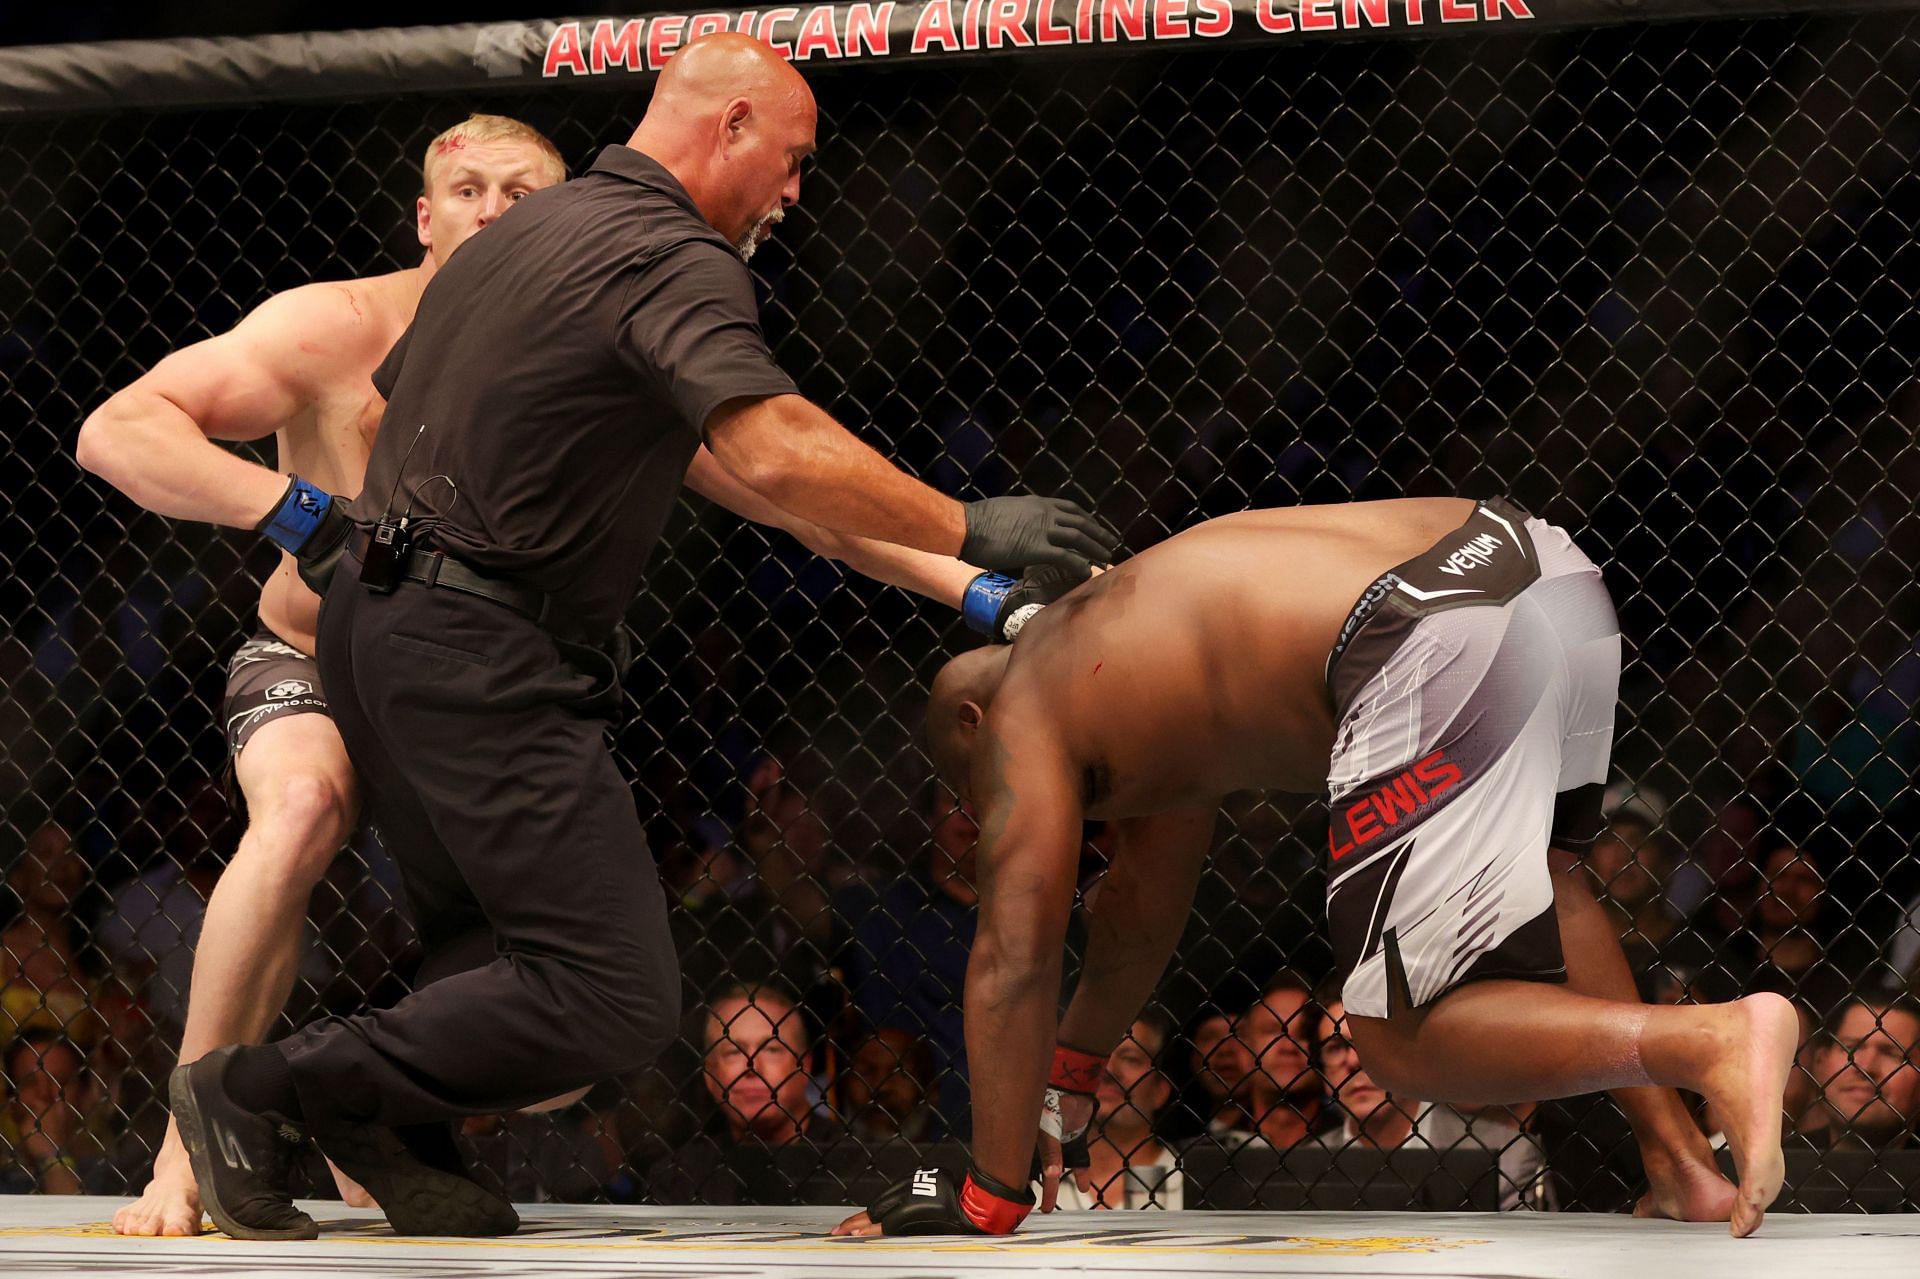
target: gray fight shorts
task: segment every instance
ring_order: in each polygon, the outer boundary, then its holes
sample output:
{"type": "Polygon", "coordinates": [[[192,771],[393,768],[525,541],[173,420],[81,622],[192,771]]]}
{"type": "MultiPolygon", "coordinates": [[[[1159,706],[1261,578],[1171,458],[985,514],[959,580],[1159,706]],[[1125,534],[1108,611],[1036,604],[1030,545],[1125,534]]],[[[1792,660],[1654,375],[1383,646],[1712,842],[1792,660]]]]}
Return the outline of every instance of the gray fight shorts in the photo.
{"type": "Polygon", "coordinates": [[[1599,834],[1621,664],[1620,628],[1599,570],[1562,531],[1497,498],[1480,504],[1465,523],[1429,550],[1377,578],[1350,614],[1327,665],[1338,728],[1329,769],[1328,920],[1350,1014],[1386,1018],[1390,1005],[1421,1008],[1468,981],[1497,978],[1563,982],[1566,975],[1546,851],[1551,846],[1582,854],[1599,834]]]}
{"type": "Polygon", "coordinates": [[[253,637],[242,644],[230,662],[223,706],[223,717],[230,758],[236,760],[254,733],[264,724],[293,714],[329,713],[315,660],[286,643],[263,625],[253,637]]]}

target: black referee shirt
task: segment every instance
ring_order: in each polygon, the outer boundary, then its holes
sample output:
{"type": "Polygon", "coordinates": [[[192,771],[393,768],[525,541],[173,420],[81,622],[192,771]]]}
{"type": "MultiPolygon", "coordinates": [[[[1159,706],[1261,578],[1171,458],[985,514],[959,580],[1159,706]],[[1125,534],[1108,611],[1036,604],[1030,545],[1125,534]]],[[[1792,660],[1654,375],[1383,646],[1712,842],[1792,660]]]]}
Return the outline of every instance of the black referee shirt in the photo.
{"type": "Polygon", "coordinates": [[[767,349],[748,271],[730,245],[704,220],[684,188],[657,162],[625,146],[609,146],[581,178],[527,195],[488,229],[466,241],[428,283],[412,325],[374,375],[388,401],[361,495],[348,508],[361,527],[411,507],[416,532],[429,520],[432,545],[479,569],[533,586],[553,595],[571,629],[610,629],[634,596],[710,413],[725,400],[796,392],[767,349]]]}

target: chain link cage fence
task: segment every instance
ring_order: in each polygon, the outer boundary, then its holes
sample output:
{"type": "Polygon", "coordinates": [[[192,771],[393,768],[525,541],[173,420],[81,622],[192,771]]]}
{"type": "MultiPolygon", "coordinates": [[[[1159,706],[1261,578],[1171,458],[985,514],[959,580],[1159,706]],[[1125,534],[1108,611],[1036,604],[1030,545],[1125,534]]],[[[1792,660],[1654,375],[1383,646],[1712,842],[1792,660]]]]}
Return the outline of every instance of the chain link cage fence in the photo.
{"type": "MultiPolygon", "coordinates": [[[[1789,1095],[1790,1207],[1859,1212],[1916,1204],[1913,976],[1920,944],[1920,862],[1914,851],[1920,466],[1920,249],[1919,12],[1812,14],[1556,29],[1509,19],[1429,39],[1384,29],[1348,41],[1260,38],[1255,16],[1343,15],[1319,1],[1234,12],[1254,40],[1018,49],[968,60],[811,62],[822,144],[799,207],[754,262],[769,338],[803,389],[912,472],[961,497],[1021,490],[1081,496],[1142,548],[1202,519],[1251,507],[1426,494],[1504,495],[1568,528],[1605,569],[1627,640],[1607,834],[1585,863],[1650,1002],[1784,991],[1803,1010],[1807,1039],[1789,1095]]],[[[381,85],[239,104],[106,106],[82,93],[0,118],[3,483],[5,904],[6,1185],[33,1190],[42,1164],[19,1153],[31,1130],[56,1135],[87,1190],[137,1193],[159,1145],[200,918],[241,831],[218,713],[228,657],[249,633],[269,553],[256,538],[147,515],[74,464],[83,416],[174,348],[222,331],[280,289],[411,266],[420,152],[472,109],[520,117],[551,136],[576,172],[641,115],[647,78],[551,78],[427,93],[391,71],[381,85]]],[[[618,741],[671,901],[691,1012],[678,1049],[562,1111],[467,1121],[470,1154],[519,1200],[851,1203],[968,1135],[959,995],[972,925],[969,816],[933,785],[915,734],[931,672],[970,641],[950,612],[839,571],[786,539],[689,499],[678,512],[629,621],[635,654],[618,741]],[[749,1117],[721,1101],[752,1070],[772,1101],[749,1117]]],[[[1605,1097],[1481,1111],[1367,1094],[1340,1029],[1317,1015],[1332,961],[1321,921],[1326,810],[1317,797],[1238,795],[1227,805],[1188,931],[1153,1003],[1110,1066],[1104,1202],[1155,1207],[1627,1208],[1644,1185],[1629,1128],[1605,1097]]],[[[314,888],[296,991],[278,1029],[402,996],[418,958],[388,861],[363,833],[314,888]]],[[[1103,866],[1097,826],[1084,851],[1088,887],[1103,866]]]]}

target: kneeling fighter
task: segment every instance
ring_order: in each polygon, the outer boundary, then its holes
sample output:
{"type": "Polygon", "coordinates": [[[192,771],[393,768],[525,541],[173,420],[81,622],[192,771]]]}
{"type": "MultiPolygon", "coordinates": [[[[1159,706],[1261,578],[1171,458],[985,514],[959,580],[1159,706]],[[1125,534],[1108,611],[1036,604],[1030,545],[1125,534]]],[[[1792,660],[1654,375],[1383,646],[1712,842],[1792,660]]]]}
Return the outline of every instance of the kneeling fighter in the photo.
{"type": "Polygon", "coordinates": [[[1159,979],[1185,923],[1223,795],[1247,788],[1329,792],[1329,916],[1353,1041],[1373,1078],[1398,1095],[1500,1105],[1609,1089],[1632,1118],[1651,1184],[1639,1214],[1731,1222],[1732,1234],[1751,1234],[1782,1185],[1781,1102],[1799,1031],[1791,1005],[1773,994],[1707,1007],[1642,1006],[1608,920],[1573,875],[1574,859],[1598,833],[1620,666],[1620,631],[1599,571],[1563,532],[1500,500],[1421,499],[1240,513],[1190,529],[1083,585],[1028,623],[1017,645],[966,652],[936,677],[929,712],[929,748],[942,777],[978,807],[980,916],[964,997],[973,1096],[974,1168],[963,1180],[923,1172],[836,1228],[836,1234],[1011,1232],[1033,1207],[1028,1185],[1041,1115],[1042,1210],[1051,1209],[1069,1150],[1090,1115],[1090,1082],[1159,979]],[[1063,943],[1074,896],[1083,818],[1114,821],[1118,840],[1092,914],[1085,968],[1066,1013],[1055,1023],[1063,943]],[[1740,1186],[1724,1180],[1673,1088],[1702,1092],[1726,1118],[1740,1186]]]}

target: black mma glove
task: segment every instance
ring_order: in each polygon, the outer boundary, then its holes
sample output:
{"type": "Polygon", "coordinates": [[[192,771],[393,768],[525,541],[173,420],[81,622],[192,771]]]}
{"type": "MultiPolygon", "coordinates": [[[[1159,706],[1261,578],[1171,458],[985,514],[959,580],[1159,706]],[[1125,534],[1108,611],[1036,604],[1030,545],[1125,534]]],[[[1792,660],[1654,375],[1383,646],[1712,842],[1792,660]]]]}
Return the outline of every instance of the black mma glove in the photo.
{"type": "Polygon", "coordinates": [[[1031,1211],[1035,1202],[1030,1190],[1008,1188],[975,1168],[956,1184],[953,1174],[937,1169],[921,1169],[883,1193],[867,1211],[885,1235],[1002,1235],[1012,1233],[1031,1211]]]}
{"type": "Polygon", "coordinates": [[[992,572],[1014,574],[1036,565],[1061,565],[1085,575],[1090,564],[1111,565],[1121,539],[1117,531],[1070,500],[1032,496],[1006,496],[967,503],[964,508],[966,531],[959,557],[964,562],[992,572]]]}
{"type": "Polygon", "coordinates": [[[1018,580],[996,573],[982,573],[970,582],[963,595],[962,612],[968,626],[998,643],[1011,643],[1033,615],[1088,579],[1091,571],[1063,565],[1036,565],[1029,568],[1026,576],[1018,580]]]}
{"type": "Polygon", "coordinates": [[[324,595],[354,526],[332,496],[293,474],[281,499],[255,528],[296,558],[298,571],[303,581],[317,594],[324,595]]]}
{"type": "Polygon", "coordinates": [[[1063,1045],[1056,1045],[1040,1119],[1040,1130],[1061,1143],[1064,1169],[1063,1176],[1069,1178],[1076,1170],[1090,1167],[1090,1155],[1087,1137],[1089,1120],[1084,1119],[1070,1128],[1062,1113],[1063,1096],[1075,1096],[1091,1100],[1108,1057],[1063,1045]]]}

